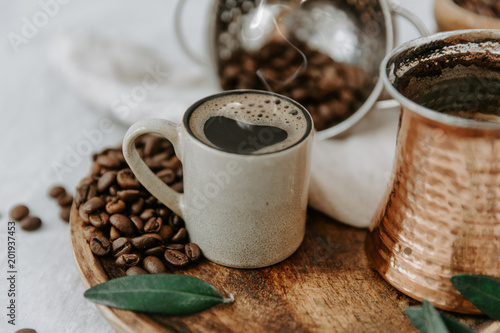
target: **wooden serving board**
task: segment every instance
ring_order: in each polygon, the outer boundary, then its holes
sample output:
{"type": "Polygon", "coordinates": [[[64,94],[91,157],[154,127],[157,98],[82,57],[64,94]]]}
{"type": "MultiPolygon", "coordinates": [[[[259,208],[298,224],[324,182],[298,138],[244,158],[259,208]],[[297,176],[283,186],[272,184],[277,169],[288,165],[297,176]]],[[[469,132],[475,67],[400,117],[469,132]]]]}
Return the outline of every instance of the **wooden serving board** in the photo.
{"type": "MultiPolygon", "coordinates": [[[[370,266],[364,251],[364,243],[367,231],[342,225],[315,211],[309,211],[307,229],[303,244],[290,258],[274,266],[262,269],[244,270],[223,267],[203,259],[196,265],[173,273],[196,276],[213,285],[223,296],[228,297],[232,293],[235,299],[234,303],[218,305],[201,313],[182,316],[148,315],[96,305],[100,312],[118,332],[309,332],[417,332],[404,312],[406,307],[421,304],[399,292],[386,282],[370,266]]],[[[124,274],[123,270],[114,266],[111,260],[94,257],[82,233],[83,222],[73,206],[71,217],[71,237],[74,254],[83,282],[87,288],[124,274]]],[[[481,316],[453,315],[466,325],[482,332],[500,332],[500,322],[492,322],[481,316]]]]}

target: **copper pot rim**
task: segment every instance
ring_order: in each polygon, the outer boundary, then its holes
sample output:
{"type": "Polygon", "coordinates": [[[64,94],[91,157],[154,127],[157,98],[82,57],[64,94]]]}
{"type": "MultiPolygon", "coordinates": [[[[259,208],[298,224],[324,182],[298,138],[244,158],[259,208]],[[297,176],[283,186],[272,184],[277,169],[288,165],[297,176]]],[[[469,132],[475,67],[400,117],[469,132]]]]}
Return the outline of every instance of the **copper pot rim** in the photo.
{"type": "Polygon", "coordinates": [[[476,129],[495,130],[500,130],[500,124],[491,122],[487,122],[471,119],[467,119],[445,114],[423,106],[411,100],[403,95],[394,87],[389,78],[387,67],[392,58],[402,53],[421,46],[435,42],[444,40],[451,37],[472,42],[487,39],[497,39],[500,45],[500,30],[492,29],[466,29],[447,32],[442,32],[423,37],[420,37],[404,43],[395,48],[385,56],[380,65],[380,78],[386,91],[395,99],[400,103],[402,108],[409,110],[425,118],[444,124],[456,127],[476,129]]]}

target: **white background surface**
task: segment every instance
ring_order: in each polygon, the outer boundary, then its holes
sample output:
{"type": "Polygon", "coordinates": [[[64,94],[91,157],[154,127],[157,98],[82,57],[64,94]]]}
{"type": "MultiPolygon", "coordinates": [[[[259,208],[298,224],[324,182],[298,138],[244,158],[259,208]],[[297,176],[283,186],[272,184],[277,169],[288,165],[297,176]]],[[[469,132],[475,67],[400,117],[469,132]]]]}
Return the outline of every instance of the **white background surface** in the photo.
{"type": "MultiPolygon", "coordinates": [[[[57,32],[67,29],[81,29],[116,33],[138,43],[154,48],[176,69],[193,65],[184,58],[174,38],[172,21],[173,13],[173,1],[148,0],[138,1],[114,0],[110,1],[74,0],[60,6],[58,13],[15,53],[7,38],[9,32],[20,34],[24,17],[31,19],[41,8],[37,1],[2,1],[0,16],[0,111],[0,276],[0,332],[14,332],[19,328],[29,327],[41,332],[113,332],[111,328],[91,303],[83,299],[83,287],[72,256],[68,225],[59,219],[57,204],[45,194],[52,184],[61,183],[72,193],[78,181],[89,171],[90,157],[81,154],[64,174],[54,172],[54,163],[68,164],[71,153],[88,142],[83,131],[99,130],[99,121],[108,117],[84,104],[73,92],[49,64],[47,57],[47,47],[57,32]],[[16,238],[17,245],[16,326],[7,325],[7,234],[8,208],[17,203],[27,203],[33,214],[41,217],[44,223],[40,230],[30,233],[17,229],[16,238]]],[[[200,45],[204,30],[205,18],[202,7],[190,4],[189,32],[191,45],[200,45]]],[[[435,30],[431,0],[402,0],[401,4],[422,18],[431,31],[435,30]]],[[[110,133],[103,133],[102,139],[91,146],[93,151],[118,144],[127,128],[115,123],[110,133]]],[[[417,37],[416,30],[401,20],[399,41],[417,37]]],[[[194,101],[202,96],[192,96],[194,101]]]]}

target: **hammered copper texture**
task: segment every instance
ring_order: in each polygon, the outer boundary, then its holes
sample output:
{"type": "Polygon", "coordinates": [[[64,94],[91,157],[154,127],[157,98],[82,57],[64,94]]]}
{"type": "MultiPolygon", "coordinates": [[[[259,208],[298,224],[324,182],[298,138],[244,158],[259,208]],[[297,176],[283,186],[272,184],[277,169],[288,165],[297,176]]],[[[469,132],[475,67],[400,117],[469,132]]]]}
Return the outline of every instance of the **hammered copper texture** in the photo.
{"type": "Polygon", "coordinates": [[[401,291],[418,300],[426,299],[439,308],[462,313],[480,313],[477,309],[460,295],[450,282],[450,276],[460,273],[480,274],[500,278],[500,129],[459,128],[427,119],[403,107],[392,177],[386,194],[372,222],[372,232],[367,238],[367,254],[378,271],[388,282],[401,291]]]}

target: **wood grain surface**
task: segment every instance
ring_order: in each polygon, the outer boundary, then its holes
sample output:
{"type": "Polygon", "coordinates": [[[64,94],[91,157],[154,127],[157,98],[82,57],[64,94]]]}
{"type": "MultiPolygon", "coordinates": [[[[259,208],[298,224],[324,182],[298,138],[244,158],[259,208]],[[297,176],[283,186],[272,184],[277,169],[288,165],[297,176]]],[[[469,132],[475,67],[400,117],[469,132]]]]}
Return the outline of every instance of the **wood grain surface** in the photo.
{"type": "MultiPolygon", "coordinates": [[[[307,229],[303,244],[290,258],[274,266],[262,269],[244,270],[223,267],[203,259],[199,263],[184,270],[174,270],[173,273],[196,276],[213,285],[224,296],[234,295],[235,303],[218,305],[213,308],[198,314],[181,316],[149,315],[95,305],[117,332],[344,332],[417,332],[405,314],[405,307],[421,304],[399,292],[381,278],[377,272],[371,268],[365,254],[364,245],[367,231],[342,225],[315,211],[309,211],[307,229]]],[[[74,254],[83,282],[87,288],[112,278],[124,275],[124,271],[113,264],[112,260],[94,257],[82,233],[83,224],[74,206],[71,216],[71,237],[74,254]]],[[[481,316],[456,315],[448,313],[479,332],[500,332],[499,322],[492,322],[481,316]]]]}

